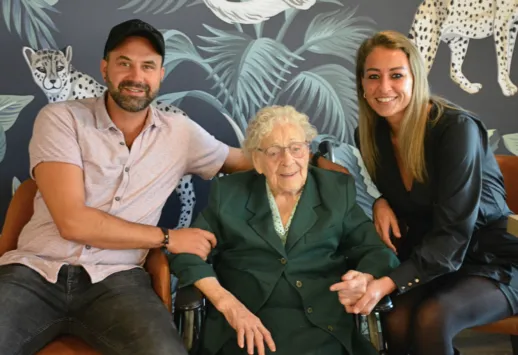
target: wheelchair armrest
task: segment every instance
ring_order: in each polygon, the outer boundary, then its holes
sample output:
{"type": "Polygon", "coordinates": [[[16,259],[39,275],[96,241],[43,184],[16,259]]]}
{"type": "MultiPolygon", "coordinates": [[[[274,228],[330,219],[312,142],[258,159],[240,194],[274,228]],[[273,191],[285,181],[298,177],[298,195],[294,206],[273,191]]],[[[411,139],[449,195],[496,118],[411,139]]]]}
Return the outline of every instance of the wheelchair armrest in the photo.
{"type": "Polygon", "coordinates": [[[386,295],[388,296],[383,297],[376,306],[375,306],[373,311],[376,312],[380,312],[382,313],[387,312],[393,309],[393,304],[391,299],[390,296],[386,295]]]}
{"type": "Polygon", "coordinates": [[[193,285],[189,285],[178,289],[176,294],[175,305],[174,304],[175,311],[188,311],[198,309],[204,305],[204,297],[202,293],[193,285]]]}

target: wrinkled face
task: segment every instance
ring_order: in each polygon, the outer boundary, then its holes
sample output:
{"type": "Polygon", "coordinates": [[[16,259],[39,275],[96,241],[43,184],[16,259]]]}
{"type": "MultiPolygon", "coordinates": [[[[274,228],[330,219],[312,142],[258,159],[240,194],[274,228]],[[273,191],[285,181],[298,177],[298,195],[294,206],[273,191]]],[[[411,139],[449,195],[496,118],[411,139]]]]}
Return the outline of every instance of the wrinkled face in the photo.
{"type": "Polygon", "coordinates": [[[365,63],[362,84],[365,94],[365,98],[370,106],[379,116],[384,117],[390,120],[399,121],[403,116],[406,109],[410,102],[412,96],[413,82],[413,77],[408,59],[406,55],[402,50],[396,49],[389,49],[382,47],[375,47],[367,57],[365,63]]]}
{"type": "Polygon", "coordinates": [[[124,110],[131,112],[138,112],[147,108],[157,95],[160,87],[160,83],[164,75],[164,69],[162,66],[162,57],[156,51],[151,43],[146,38],[134,36],[136,37],[129,37],[116,48],[110,52],[107,60],[103,59],[101,66],[101,71],[107,85],[110,97],[124,110]]]}
{"type": "Polygon", "coordinates": [[[268,135],[263,138],[258,151],[253,152],[252,156],[254,167],[258,172],[265,175],[269,186],[274,194],[283,193],[296,194],[302,189],[306,181],[309,161],[309,149],[304,132],[302,128],[292,124],[282,123],[274,125],[273,129],[268,135]]]}

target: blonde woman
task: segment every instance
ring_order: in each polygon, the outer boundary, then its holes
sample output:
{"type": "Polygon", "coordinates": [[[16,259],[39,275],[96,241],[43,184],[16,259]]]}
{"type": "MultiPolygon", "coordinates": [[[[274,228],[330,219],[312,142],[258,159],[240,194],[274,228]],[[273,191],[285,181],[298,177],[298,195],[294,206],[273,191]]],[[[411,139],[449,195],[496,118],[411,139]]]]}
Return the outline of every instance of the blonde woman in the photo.
{"type": "Polygon", "coordinates": [[[194,254],[178,254],[171,259],[171,270],[179,277],[181,285],[194,284],[212,302],[207,314],[201,354],[206,355],[271,354],[288,355],[376,355],[376,351],[355,328],[352,312],[347,303],[361,296],[368,282],[382,290],[372,298],[373,302],[365,307],[365,312],[370,312],[380,298],[390,292],[390,280],[384,276],[399,264],[394,253],[380,241],[373,224],[356,203],[354,181],[350,175],[310,167],[308,143],[315,137],[316,131],[310,124],[307,116],[298,112],[292,106],[263,108],[249,124],[244,145],[247,153],[253,163],[254,171],[233,174],[213,181],[208,206],[197,219],[193,226],[215,233],[217,245],[212,254],[214,264],[210,265],[194,254]],[[344,283],[356,285],[354,290],[343,292],[344,283]]]}
{"type": "Polygon", "coordinates": [[[376,228],[385,244],[398,253],[401,265],[389,274],[398,295],[394,298],[395,308],[386,318],[390,354],[449,355],[456,353],[452,345],[452,338],[462,329],[495,321],[516,313],[518,307],[517,272],[513,265],[518,262],[518,240],[506,232],[507,216],[511,213],[506,204],[502,175],[488,143],[487,132],[481,121],[471,113],[430,94],[424,64],[419,52],[408,38],[396,32],[387,31],[376,34],[362,44],[358,51],[356,76],[359,105],[359,126],[356,137],[366,166],[382,195],[373,205],[373,215],[376,228]]]}

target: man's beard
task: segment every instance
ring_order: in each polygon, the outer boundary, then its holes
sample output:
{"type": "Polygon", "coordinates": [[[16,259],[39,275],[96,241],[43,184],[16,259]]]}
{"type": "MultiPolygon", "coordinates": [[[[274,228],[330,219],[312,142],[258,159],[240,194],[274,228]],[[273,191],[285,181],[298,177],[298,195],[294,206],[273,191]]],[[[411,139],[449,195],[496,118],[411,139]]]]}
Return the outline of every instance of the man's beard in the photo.
{"type": "Polygon", "coordinates": [[[118,106],[124,110],[130,112],[139,112],[147,108],[156,97],[158,93],[158,89],[153,92],[148,85],[128,80],[122,81],[117,88],[113,84],[107,76],[106,81],[109,93],[118,106]],[[143,90],[146,95],[142,97],[121,94],[123,89],[134,89],[143,90]]]}

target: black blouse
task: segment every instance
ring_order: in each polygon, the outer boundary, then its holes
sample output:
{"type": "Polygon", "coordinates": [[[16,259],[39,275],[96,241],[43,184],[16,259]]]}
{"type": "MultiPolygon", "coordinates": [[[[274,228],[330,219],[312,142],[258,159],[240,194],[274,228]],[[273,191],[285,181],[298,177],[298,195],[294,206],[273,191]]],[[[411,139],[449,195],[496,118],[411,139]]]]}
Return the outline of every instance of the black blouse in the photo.
{"type": "MultiPolygon", "coordinates": [[[[486,233],[477,233],[484,227],[503,222],[511,212],[506,205],[503,178],[493,153],[489,147],[487,132],[481,120],[466,112],[446,108],[441,118],[434,125],[430,120],[425,137],[425,158],[428,177],[424,183],[413,182],[410,191],[406,190],[401,177],[391,141],[389,124],[381,117],[377,124],[375,138],[379,153],[379,161],[374,180],[383,197],[387,200],[400,222],[407,227],[398,247],[398,253],[402,263],[389,276],[396,284],[401,294],[415,287],[447,273],[463,269],[470,273],[486,276],[507,283],[511,280],[511,266],[501,268],[502,260],[494,256],[492,249],[498,249],[498,240],[487,234],[493,241],[481,241],[486,233]]],[[[436,106],[431,109],[430,117],[436,117],[436,106]]],[[[518,256],[518,239],[513,247],[518,256]]],[[[356,134],[357,146],[359,147],[358,134],[356,134]]]]}

